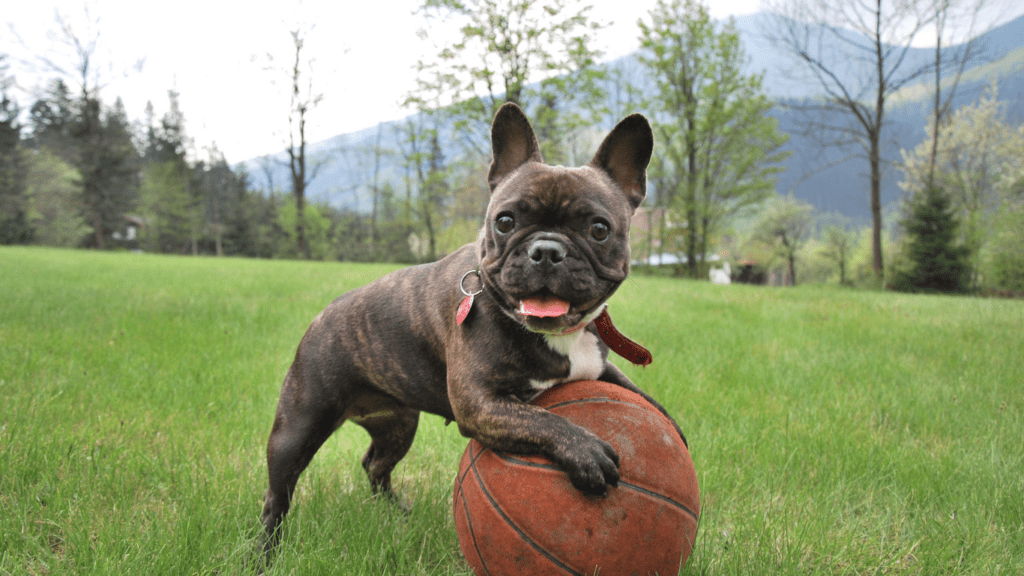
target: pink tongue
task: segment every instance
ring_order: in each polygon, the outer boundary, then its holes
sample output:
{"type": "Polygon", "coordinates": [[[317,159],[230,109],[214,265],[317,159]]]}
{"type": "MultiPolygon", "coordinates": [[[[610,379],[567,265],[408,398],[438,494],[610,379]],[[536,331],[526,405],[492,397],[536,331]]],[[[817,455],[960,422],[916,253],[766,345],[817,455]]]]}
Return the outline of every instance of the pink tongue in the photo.
{"type": "Polygon", "coordinates": [[[554,297],[545,299],[537,298],[529,298],[521,301],[520,312],[526,316],[541,317],[556,317],[564,315],[569,311],[570,303],[554,297]]]}

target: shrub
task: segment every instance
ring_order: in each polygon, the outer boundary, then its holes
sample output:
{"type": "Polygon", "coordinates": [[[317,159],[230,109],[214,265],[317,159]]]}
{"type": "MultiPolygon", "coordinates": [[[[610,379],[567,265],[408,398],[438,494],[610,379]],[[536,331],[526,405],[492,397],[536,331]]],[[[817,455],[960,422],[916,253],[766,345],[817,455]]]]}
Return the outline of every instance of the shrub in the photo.
{"type": "Polygon", "coordinates": [[[999,212],[995,219],[993,236],[988,247],[988,258],[986,258],[987,284],[999,289],[1017,292],[1024,292],[1024,206],[1007,204],[999,212]]]}

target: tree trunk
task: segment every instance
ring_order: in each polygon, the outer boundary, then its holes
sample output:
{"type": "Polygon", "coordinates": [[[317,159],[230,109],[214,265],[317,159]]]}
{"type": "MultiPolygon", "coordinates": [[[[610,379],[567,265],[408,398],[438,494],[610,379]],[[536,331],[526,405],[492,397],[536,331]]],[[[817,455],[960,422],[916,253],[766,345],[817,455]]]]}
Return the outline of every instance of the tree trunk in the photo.
{"type": "Polygon", "coordinates": [[[686,83],[684,87],[684,92],[686,101],[687,143],[687,158],[688,166],[686,198],[687,206],[686,210],[688,239],[687,248],[687,264],[690,278],[698,279],[697,258],[697,229],[696,190],[698,173],[696,135],[696,98],[694,94],[692,84],[686,83]]]}
{"type": "Polygon", "coordinates": [[[930,152],[929,164],[929,168],[926,185],[930,188],[934,183],[934,176],[936,167],[939,136],[939,126],[941,118],[941,50],[942,43],[941,33],[942,27],[941,20],[945,19],[940,15],[940,23],[937,24],[935,63],[935,87],[932,135],[932,144],[930,152]]]}
{"type": "Polygon", "coordinates": [[[873,269],[877,277],[881,279],[883,275],[882,232],[882,220],[880,194],[881,182],[881,166],[880,135],[877,129],[870,134],[870,167],[871,171],[870,180],[870,205],[872,217],[872,243],[873,269]]]}
{"type": "Polygon", "coordinates": [[[300,112],[299,129],[299,142],[297,154],[293,145],[289,150],[290,162],[292,177],[292,185],[296,203],[296,239],[298,252],[300,257],[309,260],[311,256],[305,232],[305,199],[304,195],[306,182],[305,173],[305,154],[304,119],[300,112]]]}
{"type": "Polygon", "coordinates": [[[875,19],[875,49],[878,83],[874,121],[873,126],[869,128],[868,133],[870,144],[869,158],[871,175],[870,188],[870,200],[872,216],[872,238],[873,268],[877,278],[882,279],[884,271],[882,248],[882,220],[880,194],[881,186],[881,131],[884,124],[884,110],[887,90],[884,64],[885,52],[882,45],[882,0],[877,0],[875,19]]]}

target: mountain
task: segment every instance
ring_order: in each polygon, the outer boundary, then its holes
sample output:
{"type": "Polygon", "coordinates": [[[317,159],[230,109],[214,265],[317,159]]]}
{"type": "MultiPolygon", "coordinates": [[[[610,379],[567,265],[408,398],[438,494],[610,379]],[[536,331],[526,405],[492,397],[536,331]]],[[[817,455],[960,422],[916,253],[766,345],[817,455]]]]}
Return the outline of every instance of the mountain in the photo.
{"type": "MultiPolygon", "coordinates": [[[[778,190],[809,202],[822,212],[840,213],[858,224],[870,222],[867,164],[857,148],[823,149],[818,141],[801,134],[798,114],[782,105],[771,112],[792,137],[785,147],[793,152],[778,180],[778,190]]],[[[333,205],[362,212],[370,211],[368,188],[377,160],[373,154],[374,148],[395,151],[401,149],[399,129],[403,120],[309,144],[308,157],[323,159],[316,178],[308,185],[307,196],[315,200],[325,200],[333,205]]],[[[976,39],[986,58],[964,73],[952,104],[955,109],[975,102],[993,82],[998,87],[1000,100],[1006,102],[1008,119],[1019,124],[1024,118],[1024,16],[990,31],[976,39]]],[[[734,19],[748,57],[746,73],[764,73],[763,85],[767,94],[781,104],[819,97],[821,90],[815,79],[801,73],[800,63],[775,47],[763,33],[763,25],[775,16],[761,13],[734,19]]],[[[918,84],[906,87],[889,100],[886,158],[891,164],[900,161],[900,149],[911,149],[925,139],[933,89],[928,77],[918,84]]],[[[282,151],[268,167],[259,157],[242,162],[254,187],[287,189],[289,180],[286,157],[282,151]]],[[[654,86],[634,54],[603,64],[645,94],[654,94],[654,86]]],[[[405,173],[398,155],[379,157],[379,182],[390,182],[399,195],[403,194],[405,173]]],[[[883,173],[882,206],[891,206],[903,197],[898,169],[890,166],[883,173]]],[[[869,63],[852,63],[839,69],[846,81],[870,75],[869,63]]],[[[908,66],[926,63],[934,58],[934,48],[912,48],[907,55],[908,66]]],[[[442,138],[442,147],[450,158],[458,149],[452,138],[442,138]]],[[[606,132],[619,118],[608,116],[596,128],[606,132]]],[[[863,44],[868,40],[849,31],[843,41],[863,44]]],[[[606,86],[612,94],[622,89],[608,78],[606,86]]]]}

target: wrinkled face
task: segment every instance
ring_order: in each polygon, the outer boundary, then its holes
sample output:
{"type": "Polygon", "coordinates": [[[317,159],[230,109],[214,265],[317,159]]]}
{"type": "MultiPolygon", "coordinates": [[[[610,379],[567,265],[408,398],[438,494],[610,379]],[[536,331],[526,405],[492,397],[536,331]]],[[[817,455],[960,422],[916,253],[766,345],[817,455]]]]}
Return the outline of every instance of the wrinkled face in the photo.
{"type": "Polygon", "coordinates": [[[558,333],[590,321],[627,275],[629,263],[628,226],[633,207],[604,171],[589,167],[574,168],[554,167],[538,163],[526,163],[494,189],[481,236],[481,271],[488,289],[508,314],[534,331],[558,333]]]}

